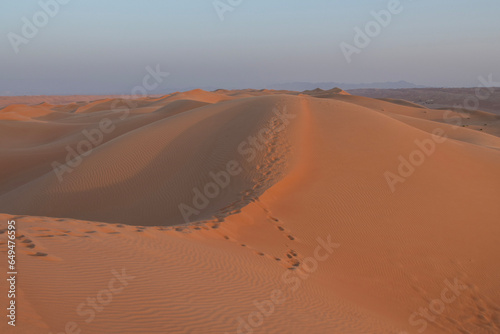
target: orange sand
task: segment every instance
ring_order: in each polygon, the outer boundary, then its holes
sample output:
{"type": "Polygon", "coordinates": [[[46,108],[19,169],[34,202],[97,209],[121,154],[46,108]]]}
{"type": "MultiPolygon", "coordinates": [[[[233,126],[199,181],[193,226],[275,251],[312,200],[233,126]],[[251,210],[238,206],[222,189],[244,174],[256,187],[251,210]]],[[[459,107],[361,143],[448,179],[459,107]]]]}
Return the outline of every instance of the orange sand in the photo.
{"type": "MultiPolygon", "coordinates": [[[[18,225],[18,320],[14,330],[2,319],[0,333],[64,333],[79,329],[85,333],[239,333],[329,333],[417,333],[425,327],[425,333],[500,333],[500,300],[498,255],[500,251],[500,116],[479,111],[463,116],[454,111],[428,109],[399,100],[384,101],[349,95],[339,90],[298,92],[245,90],[208,92],[199,90],[136,100],[127,113],[123,100],[111,99],[65,105],[11,105],[0,109],[0,213],[1,229],[13,218],[18,225]],[[407,159],[421,149],[415,141],[435,147],[404,181],[390,187],[386,179],[387,171],[397,175],[401,157],[407,159]],[[113,270],[133,277],[98,310],[85,305],[87,298],[103,298],[114,276],[113,270]],[[76,150],[89,140],[86,133],[97,142],[87,156],[74,157],[73,166],[58,176],[52,166],[67,163],[68,148],[76,150]],[[197,196],[199,208],[193,203],[198,191],[205,192],[215,196],[197,196]],[[448,284],[460,283],[456,296],[448,284]],[[418,314],[425,308],[432,321],[418,314]],[[451,117],[460,117],[461,124],[450,122],[451,117]],[[437,131],[448,138],[431,137],[437,131]],[[438,315],[431,312],[443,305],[438,315]]],[[[6,293],[1,292],[0,305],[7,305],[6,293]]],[[[6,280],[1,280],[0,291],[7,291],[6,280]]],[[[0,270],[5,272],[6,260],[1,260],[0,270]]],[[[5,233],[0,239],[5,254],[5,233]]]]}

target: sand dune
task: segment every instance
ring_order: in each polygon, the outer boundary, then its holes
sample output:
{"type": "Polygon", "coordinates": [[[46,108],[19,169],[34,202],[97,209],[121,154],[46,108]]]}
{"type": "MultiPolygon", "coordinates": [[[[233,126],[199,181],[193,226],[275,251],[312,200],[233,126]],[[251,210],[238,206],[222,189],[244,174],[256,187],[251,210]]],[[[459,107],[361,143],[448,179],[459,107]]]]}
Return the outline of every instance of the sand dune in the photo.
{"type": "Polygon", "coordinates": [[[1,333],[60,333],[70,326],[87,333],[446,333],[500,333],[499,247],[500,243],[500,117],[486,112],[463,114],[456,111],[427,109],[405,101],[373,99],[350,95],[338,89],[300,92],[241,90],[193,91],[137,100],[131,109],[123,108],[129,101],[105,100],[67,105],[12,106],[0,110],[0,206],[2,230],[9,219],[17,220],[20,270],[19,323],[14,332],[2,322],[1,333]],[[122,282],[122,290],[111,292],[112,280],[122,282]],[[89,146],[93,150],[82,155],[68,153],[89,146]],[[89,306],[87,297],[98,302],[97,308],[89,306]]]}

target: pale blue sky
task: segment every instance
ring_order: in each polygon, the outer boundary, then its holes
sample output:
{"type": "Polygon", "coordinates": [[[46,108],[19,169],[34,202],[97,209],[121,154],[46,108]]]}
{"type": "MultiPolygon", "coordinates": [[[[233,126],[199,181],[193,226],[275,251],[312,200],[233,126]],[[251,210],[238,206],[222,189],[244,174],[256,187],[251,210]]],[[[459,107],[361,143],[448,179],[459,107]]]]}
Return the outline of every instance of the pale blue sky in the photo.
{"type": "Polygon", "coordinates": [[[155,67],[157,63],[170,74],[157,92],[194,87],[229,88],[263,88],[271,84],[297,81],[320,82],[379,82],[404,80],[428,86],[478,86],[477,76],[491,74],[500,82],[500,0],[400,0],[404,11],[392,17],[392,22],[359,54],[353,55],[351,64],[347,63],[340,49],[340,42],[353,43],[355,26],[364,27],[372,18],[369,12],[386,9],[389,1],[369,0],[350,1],[324,0],[245,0],[231,12],[226,12],[224,21],[220,20],[211,0],[71,0],[26,44],[19,45],[19,54],[14,52],[8,37],[11,32],[22,36],[22,16],[31,19],[41,8],[37,0],[10,1],[0,0],[0,94],[92,94],[129,93],[132,87],[141,84],[147,66],[155,67]]]}

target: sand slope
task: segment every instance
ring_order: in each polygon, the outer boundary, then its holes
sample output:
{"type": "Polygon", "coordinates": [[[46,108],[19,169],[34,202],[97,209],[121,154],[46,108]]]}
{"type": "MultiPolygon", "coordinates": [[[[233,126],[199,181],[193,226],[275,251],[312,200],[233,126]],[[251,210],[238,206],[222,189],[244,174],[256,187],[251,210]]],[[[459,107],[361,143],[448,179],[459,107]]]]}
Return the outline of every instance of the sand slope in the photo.
{"type": "Polygon", "coordinates": [[[382,101],[348,95],[336,90],[307,92],[198,90],[142,100],[123,117],[123,110],[109,110],[111,100],[70,107],[43,106],[44,112],[34,116],[17,108],[11,112],[25,117],[0,119],[0,208],[2,229],[8,219],[17,219],[20,269],[19,324],[14,332],[1,323],[2,333],[60,333],[70,323],[86,333],[417,333],[495,333],[500,331],[500,268],[497,264],[500,244],[500,137],[499,117],[481,111],[464,116],[453,111],[427,109],[396,101],[382,101]],[[66,162],[67,146],[76,148],[86,137],[81,131],[98,128],[103,118],[115,126],[89,154],[75,159],[78,163],[61,178],[52,170],[53,161],[66,162]],[[123,289],[92,313],[87,298],[102,298],[116,273],[126,273],[123,289]],[[421,159],[392,189],[386,180],[387,171],[397,175],[400,159],[421,159]],[[181,204],[193,208],[186,220],[181,204]],[[450,116],[460,117],[461,124],[450,122],[450,116]],[[438,132],[446,138],[431,135],[438,132]]]}

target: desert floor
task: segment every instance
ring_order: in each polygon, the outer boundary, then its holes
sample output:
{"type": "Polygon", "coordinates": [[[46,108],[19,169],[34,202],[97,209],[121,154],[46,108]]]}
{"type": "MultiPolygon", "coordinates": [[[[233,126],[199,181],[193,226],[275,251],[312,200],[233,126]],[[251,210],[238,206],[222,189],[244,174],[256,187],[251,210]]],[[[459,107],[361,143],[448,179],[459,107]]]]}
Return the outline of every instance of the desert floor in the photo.
{"type": "MultiPolygon", "coordinates": [[[[500,333],[500,117],[490,112],[426,108],[403,100],[382,100],[351,95],[335,88],[302,92],[242,90],[194,91],[130,100],[117,97],[94,100],[78,97],[52,97],[4,106],[0,111],[0,186],[1,270],[7,272],[7,220],[17,221],[17,327],[8,326],[4,314],[0,333],[318,333],[500,333]]],[[[0,280],[0,305],[7,305],[7,280],[0,280]]]]}

